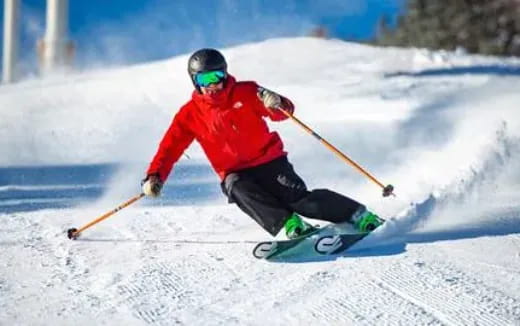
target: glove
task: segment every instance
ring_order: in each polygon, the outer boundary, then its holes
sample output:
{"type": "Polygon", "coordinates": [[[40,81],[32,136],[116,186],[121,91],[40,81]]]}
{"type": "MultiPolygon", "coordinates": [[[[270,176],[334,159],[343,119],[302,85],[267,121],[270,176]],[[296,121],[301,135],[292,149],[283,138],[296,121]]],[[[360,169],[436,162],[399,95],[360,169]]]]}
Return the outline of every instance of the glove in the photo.
{"type": "Polygon", "coordinates": [[[147,196],[154,197],[158,197],[160,194],[163,184],[163,182],[162,182],[157,174],[151,174],[146,177],[142,182],[142,189],[143,193],[147,196]]]}
{"type": "Polygon", "coordinates": [[[282,100],[281,96],[274,92],[270,90],[266,89],[262,87],[259,87],[257,93],[258,98],[261,100],[266,108],[270,108],[275,109],[280,108],[282,104],[282,100]]]}

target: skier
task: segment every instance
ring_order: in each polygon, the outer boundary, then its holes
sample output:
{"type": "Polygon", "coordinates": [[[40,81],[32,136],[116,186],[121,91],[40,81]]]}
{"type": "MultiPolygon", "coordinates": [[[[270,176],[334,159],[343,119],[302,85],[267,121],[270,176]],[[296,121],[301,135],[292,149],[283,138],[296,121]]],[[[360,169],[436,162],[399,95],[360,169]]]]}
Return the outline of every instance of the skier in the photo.
{"type": "Polygon", "coordinates": [[[195,89],[190,100],[181,107],[163,138],[143,180],[142,186],[145,196],[158,197],[174,165],[193,140],[198,141],[221,181],[222,192],[228,197],[229,203],[234,203],[274,237],[284,227],[287,238],[292,239],[313,232],[315,228],[299,216],[339,223],[350,222],[359,230],[365,232],[372,230],[381,224],[380,220],[363,205],[345,196],[326,189],[308,190],[304,182],[296,173],[288,160],[278,133],[270,131],[264,118],[279,122],[288,118],[281,110],[293,114],[295,105],[288,99],[251,81],[238,81],[228,73],[226,60],[218,50],[205,48],[194,52],[188,60],[188,72],[195,89]]]}

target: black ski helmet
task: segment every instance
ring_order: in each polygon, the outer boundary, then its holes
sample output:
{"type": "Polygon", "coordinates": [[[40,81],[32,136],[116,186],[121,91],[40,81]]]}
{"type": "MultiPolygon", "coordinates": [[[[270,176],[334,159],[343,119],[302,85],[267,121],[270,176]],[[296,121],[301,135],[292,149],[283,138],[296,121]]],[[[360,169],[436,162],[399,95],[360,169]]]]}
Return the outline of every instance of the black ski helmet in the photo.
{"type": "Polygon", "coordinates": [[[197,73],[204,72],[208,71],[221,70],[227,73],[227,65],[226,61],[224,57],[218,50],[210,48],[204,48],[199,50],[198,50],[191,55],[188,61],[188,72],[193,83],[196,88],[200,91],[199,87],[195,84],[195,76],[197,73]]]}

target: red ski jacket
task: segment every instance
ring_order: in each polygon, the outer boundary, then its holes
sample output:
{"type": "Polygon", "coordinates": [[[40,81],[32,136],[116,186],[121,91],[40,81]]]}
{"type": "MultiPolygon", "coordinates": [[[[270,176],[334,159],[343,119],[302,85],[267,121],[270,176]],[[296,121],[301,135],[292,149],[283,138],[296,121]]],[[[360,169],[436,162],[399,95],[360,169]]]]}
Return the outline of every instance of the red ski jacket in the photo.
{"type": "MultiPolygon", "coordinates": [[[[155,155],[147,171],[147,175],[158,174],[160,179],[164,181],[168,178],[173,166],[194,139],[198,141],[214,169],[221,179],[231,172],[269,162],[287,154],[284,150],[282,141],[276,132],[270,132],[264,117],[268,117],[273,121],[280,121],[288,118],[282,111],[265,108],[263,103],[257,96],[259,86],[254,82],[236,82],[235,78],[229,75],[223,90],[211,96],[194,91],[191,100],[181,107],[163,138],[155,155]]],[[[287,99],[282,97],[283,108],[292,112],[295,106],[287,99]]]]}

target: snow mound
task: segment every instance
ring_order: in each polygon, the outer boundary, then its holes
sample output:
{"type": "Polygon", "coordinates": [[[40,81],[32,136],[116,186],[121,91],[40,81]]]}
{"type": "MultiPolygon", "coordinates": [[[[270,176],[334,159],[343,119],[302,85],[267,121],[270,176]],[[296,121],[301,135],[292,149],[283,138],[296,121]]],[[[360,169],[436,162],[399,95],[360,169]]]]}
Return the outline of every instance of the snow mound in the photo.
{"type": "Polygon", "coordinates": [[[0,324],[80,324],[115,324],[293,325],[308,324],[351,325],[407,324],[511,325],[520,323],[519,241],[520,145],[520,60],[416,49],[379,48],[333,40],[302,38],[273,40],[224,49],[231,72],[240,80],[254,80],[291,98],[296,104],[296,116],[383,182],[394,184],[397,197],[381,198],[381,189],[352,169],[291,122],[269,124],[283,137],[290,160],[310,188],[331,188],[363,203],[389,221],[346,254],[305,261],[269,263],[251,257],[252,244],[271,237],[234,205],[227,205],[216,178],[198,146],[192,146],[175,168],[159,201],[145,199],[86,231],[78,241],[67,240],[64,230],[85,224],[139,192],[140,181],[162,135],[180,105],[187,101],[193,88],[186,73],[187,55],[147,64],[0,87],[0,324]]]}

